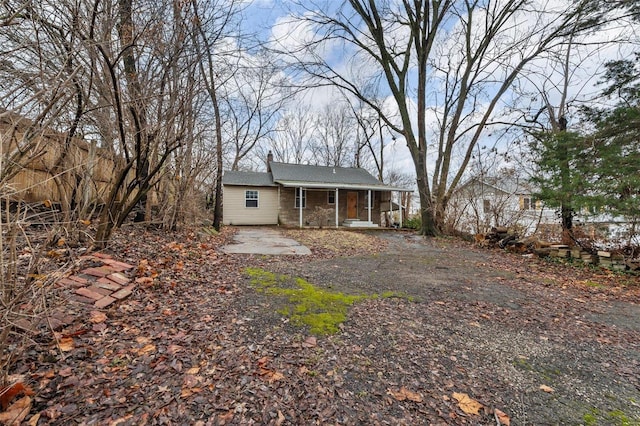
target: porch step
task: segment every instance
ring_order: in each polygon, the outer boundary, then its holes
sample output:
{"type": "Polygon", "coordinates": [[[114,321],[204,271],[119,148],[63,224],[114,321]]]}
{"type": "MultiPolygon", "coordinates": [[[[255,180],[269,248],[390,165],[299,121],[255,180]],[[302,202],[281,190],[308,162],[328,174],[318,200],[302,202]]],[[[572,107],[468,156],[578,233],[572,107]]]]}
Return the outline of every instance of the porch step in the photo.
{"type": "Polygon", "coordinates": [[[342,224],[343,227],[356,228],[377,228],[379,224],[372,223],[374,222],[369,221],[354,219],[346,219],[342,224]]]}

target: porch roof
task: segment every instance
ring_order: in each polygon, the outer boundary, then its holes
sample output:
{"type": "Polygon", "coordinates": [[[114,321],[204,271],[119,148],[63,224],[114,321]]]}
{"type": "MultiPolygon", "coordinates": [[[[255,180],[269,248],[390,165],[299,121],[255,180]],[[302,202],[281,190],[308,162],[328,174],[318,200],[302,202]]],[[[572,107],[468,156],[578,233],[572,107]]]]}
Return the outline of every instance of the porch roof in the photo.
{"type": "Polygon", "coordinates": [[[336,189],[357,190],[388,191],[413,192],[411,190],[382,184],[374,185],[360,184],[338,183],[313,182],[307,181],[278,181],[276,182],[284,187],[302,187],[306,189],[322,189],[331,190],[336,189]]]}

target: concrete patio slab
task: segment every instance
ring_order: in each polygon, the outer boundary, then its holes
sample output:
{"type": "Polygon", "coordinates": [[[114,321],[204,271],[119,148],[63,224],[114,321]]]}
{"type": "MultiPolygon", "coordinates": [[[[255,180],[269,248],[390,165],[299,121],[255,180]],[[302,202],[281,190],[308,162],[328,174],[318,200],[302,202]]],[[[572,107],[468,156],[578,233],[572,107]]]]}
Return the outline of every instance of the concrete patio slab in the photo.
{"type": "Polygon", "coordinates": [[[292,239],[283,237],[281,233],[277,230],[269,228],[238,228],[238,232],[234,237],[233,243],[223,247],[222,252],[229,254],[251,254],[274,255],[308,255],[312,253],[307,247],[292,239]]]}

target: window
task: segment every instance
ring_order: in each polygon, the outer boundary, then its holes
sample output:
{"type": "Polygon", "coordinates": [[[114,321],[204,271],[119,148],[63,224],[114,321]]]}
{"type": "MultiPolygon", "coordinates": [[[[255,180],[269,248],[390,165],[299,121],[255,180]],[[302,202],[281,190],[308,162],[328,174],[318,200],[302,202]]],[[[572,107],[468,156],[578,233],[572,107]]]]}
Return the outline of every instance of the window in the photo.
{"type": "Polygon", "coordinates": [[[539,207],[538,202],[539,201],[532,197],[521,197],[520,200],[520,204],[521,210],[537,210],[539,207]]]}
{"type": "Polygon", "coordinates": [[[302,194],[302,208],[306,208],[306,189],[296,188],[295,191],[295,208],[300,208],[300,191],[302,194]]]}
{"type": "Polygon", "coordinates": [[[490,213],[491,211],[491,203],[489,199],[484,199],[483,202],[483,209],[484,213],[490,213]]]}
{"type": "Polygon", "coordinates": [[[258,191],[256,190],[246,190],[245,193],[245,207],[250,208],[257,208],[258,206],[258,191]]]}
{"type": "MultiPolygon", "coordinates": [[[[364,195],[364,207],[366,210],[369,206],[368,197],[369,193],[367,190],[364,195]]],[[[371,192],[371,207],[373,210],[375,198],[375,193],[373,192],[371,192]]]]}
{"type": "Polygon", "coordinates": [[[333,191],[329,191],[327,194],[327,204],[332,205],[336,204],[335,203],[335,192],[333,191]]]}

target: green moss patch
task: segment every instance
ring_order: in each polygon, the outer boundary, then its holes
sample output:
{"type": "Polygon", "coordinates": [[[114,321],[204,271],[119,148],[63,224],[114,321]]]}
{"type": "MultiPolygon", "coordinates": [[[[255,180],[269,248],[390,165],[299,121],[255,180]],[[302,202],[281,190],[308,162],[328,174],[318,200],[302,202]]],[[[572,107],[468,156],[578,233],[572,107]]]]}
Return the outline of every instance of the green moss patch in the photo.
{"type": "Polygon", "coordinates": [[[251,279],[251,285],[259,291],[266,294],[285,298],[287,302],[278,312],[290,318],[293,324],[299,326],[308,326],[311,333],[318,335],[332,334],[339,331],[339,325],[346,320],[348,307],[357,302],[365,299],[397,297],[406,297],[393,291],[379,295],[350,295],[339,292],[335,292],[315,286],[302,278],[295,278],[284,275],[277,275],[259,268],[246,268],[245,272],[251,279]]]}

